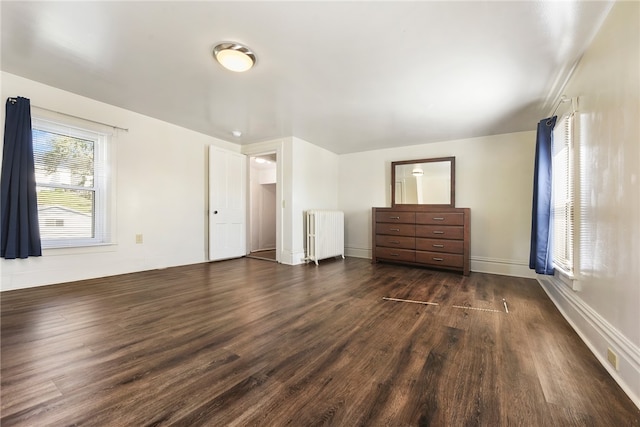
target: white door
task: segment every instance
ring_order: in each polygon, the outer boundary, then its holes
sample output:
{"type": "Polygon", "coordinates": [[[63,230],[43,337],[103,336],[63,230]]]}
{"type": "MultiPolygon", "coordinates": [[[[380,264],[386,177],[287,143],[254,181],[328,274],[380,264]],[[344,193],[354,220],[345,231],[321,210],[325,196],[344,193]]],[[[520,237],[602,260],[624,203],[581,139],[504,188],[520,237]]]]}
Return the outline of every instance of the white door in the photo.
{"type": "Polygon", "coordinates": [[[230,151],[211,146],[209,150],[209,260],[218,260],[246,256],[246,156],[230,151]]]}

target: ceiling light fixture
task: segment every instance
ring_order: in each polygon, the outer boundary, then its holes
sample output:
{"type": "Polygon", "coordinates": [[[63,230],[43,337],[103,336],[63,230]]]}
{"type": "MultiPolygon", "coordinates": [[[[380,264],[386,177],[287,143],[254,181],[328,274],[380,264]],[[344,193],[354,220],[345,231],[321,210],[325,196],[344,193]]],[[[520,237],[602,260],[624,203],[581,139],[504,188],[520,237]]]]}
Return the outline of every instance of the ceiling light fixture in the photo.
{"type": "Polygon", "coordinates": [[[256,62],[256,56],[249,48],[238,43],[232,42],[225,42],[217,45],[213,50],[213,54],[217,61],[226,69],[236,72],[243,72],[252,68],[256,62]]]}
{"type": "Polygon", "coordinates": [[[417,177],[418,176],[422,176],[424,174],[423,170],[419,167],[413,168],[412,175],[417,177]]]}
{"type": "Polygon", "coordinates": [[[242,132],[238,130],[234,130],[231,132],[234,137],[240,137],[242,134],[242,132]]]}

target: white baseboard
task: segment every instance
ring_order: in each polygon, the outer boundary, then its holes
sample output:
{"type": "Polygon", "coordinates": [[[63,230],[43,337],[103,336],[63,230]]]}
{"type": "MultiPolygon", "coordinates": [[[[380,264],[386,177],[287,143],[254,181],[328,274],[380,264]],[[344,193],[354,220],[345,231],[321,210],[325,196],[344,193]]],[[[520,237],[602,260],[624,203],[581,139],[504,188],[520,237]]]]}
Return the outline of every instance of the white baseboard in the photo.
{"type": "Polygon", "coordinates": [[[284,250],[281,253],[282,260],[281,258],[279,262],[283,264],[290,265],[296,265],[305,263],[305,255],[304,251],[300,252],[292,252],[284,250]]]}
{"type": "MultiPolygon", "coordinates": [[[[494,274],[528,278],[536,278],[535,274],[528,266],[528,262],[507,259],[503,259],[479,257],[471,257],[471,271],[494,274]]],[[[371,259],[372,257],[371,249],[367,248],[345,247],[345,256],[360,258],[371,259]]]]}
{"type": "Polygon", "coordinates": [[[536,278],[535,273],[529,269],[528,262],[516,260],[480,257],[472,256],[471,259],[471,271],[494,274],[528,278],[536,278]]]}
{"type": "Polygon", "coordinates": [[[632,342],[582,300],[577,293],[566,284],[554,276],[537,276],[538,281],[561,313],[603,366],[634,403],[640,409],[640,348],[632,342]],[[618,371],[607,361],[607,351],[608,347],[618,355],[618,371]]]}
{"type": "Polygon", "coordinates": [[[367,248],[366,248],[345,247],[345,256],[360,258],[371,259],[372,257],[371,249],[367,248]]]}

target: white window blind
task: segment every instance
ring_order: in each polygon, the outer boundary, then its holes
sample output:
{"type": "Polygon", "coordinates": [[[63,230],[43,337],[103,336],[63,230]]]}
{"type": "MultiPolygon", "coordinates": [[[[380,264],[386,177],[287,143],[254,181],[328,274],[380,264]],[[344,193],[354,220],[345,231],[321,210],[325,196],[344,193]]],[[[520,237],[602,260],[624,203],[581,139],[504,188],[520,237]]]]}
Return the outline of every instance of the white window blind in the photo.
{"type": "Polygon", "coordinates": [[[109,242],[107,211],[106,145],[108,136],[91,130],[76,128],[52,121],[36,119],[32,120],[32,129],[39,223],[43,248],[87,246],[109,242]]]}
{"type": "Polygon", "coordinates": [[[552,195],[553,239],[553,259],[555,266],[569,274],[573,274],[574,220],[574,169],[573,130],[573,114],[568,114],[561,117],[557,122],[553,132],[552,195]]]}

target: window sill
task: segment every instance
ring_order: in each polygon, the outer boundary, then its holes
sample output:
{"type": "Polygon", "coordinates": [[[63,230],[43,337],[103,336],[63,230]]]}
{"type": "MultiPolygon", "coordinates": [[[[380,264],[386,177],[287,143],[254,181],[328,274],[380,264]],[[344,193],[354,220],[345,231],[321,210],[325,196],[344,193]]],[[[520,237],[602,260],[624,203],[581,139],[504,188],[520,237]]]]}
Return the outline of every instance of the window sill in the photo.
{"type": "Polygon", "coordinates": [[[116,243],[101,243],[99,244],[88,244],[83,246],[65,247],[60,246],[56,247],[43,247],[43,256],[59,256],[81,254],[112,252],[116,251],[116,243]]]}
{"type": "Polygon", "coordinates": [[[558,281],[569,287],[572,290],[577,292],[581,290],[580,282],[576,276],[572,273],[566,271],[559,267],[555,266],[554,278],[558,281]]]}

